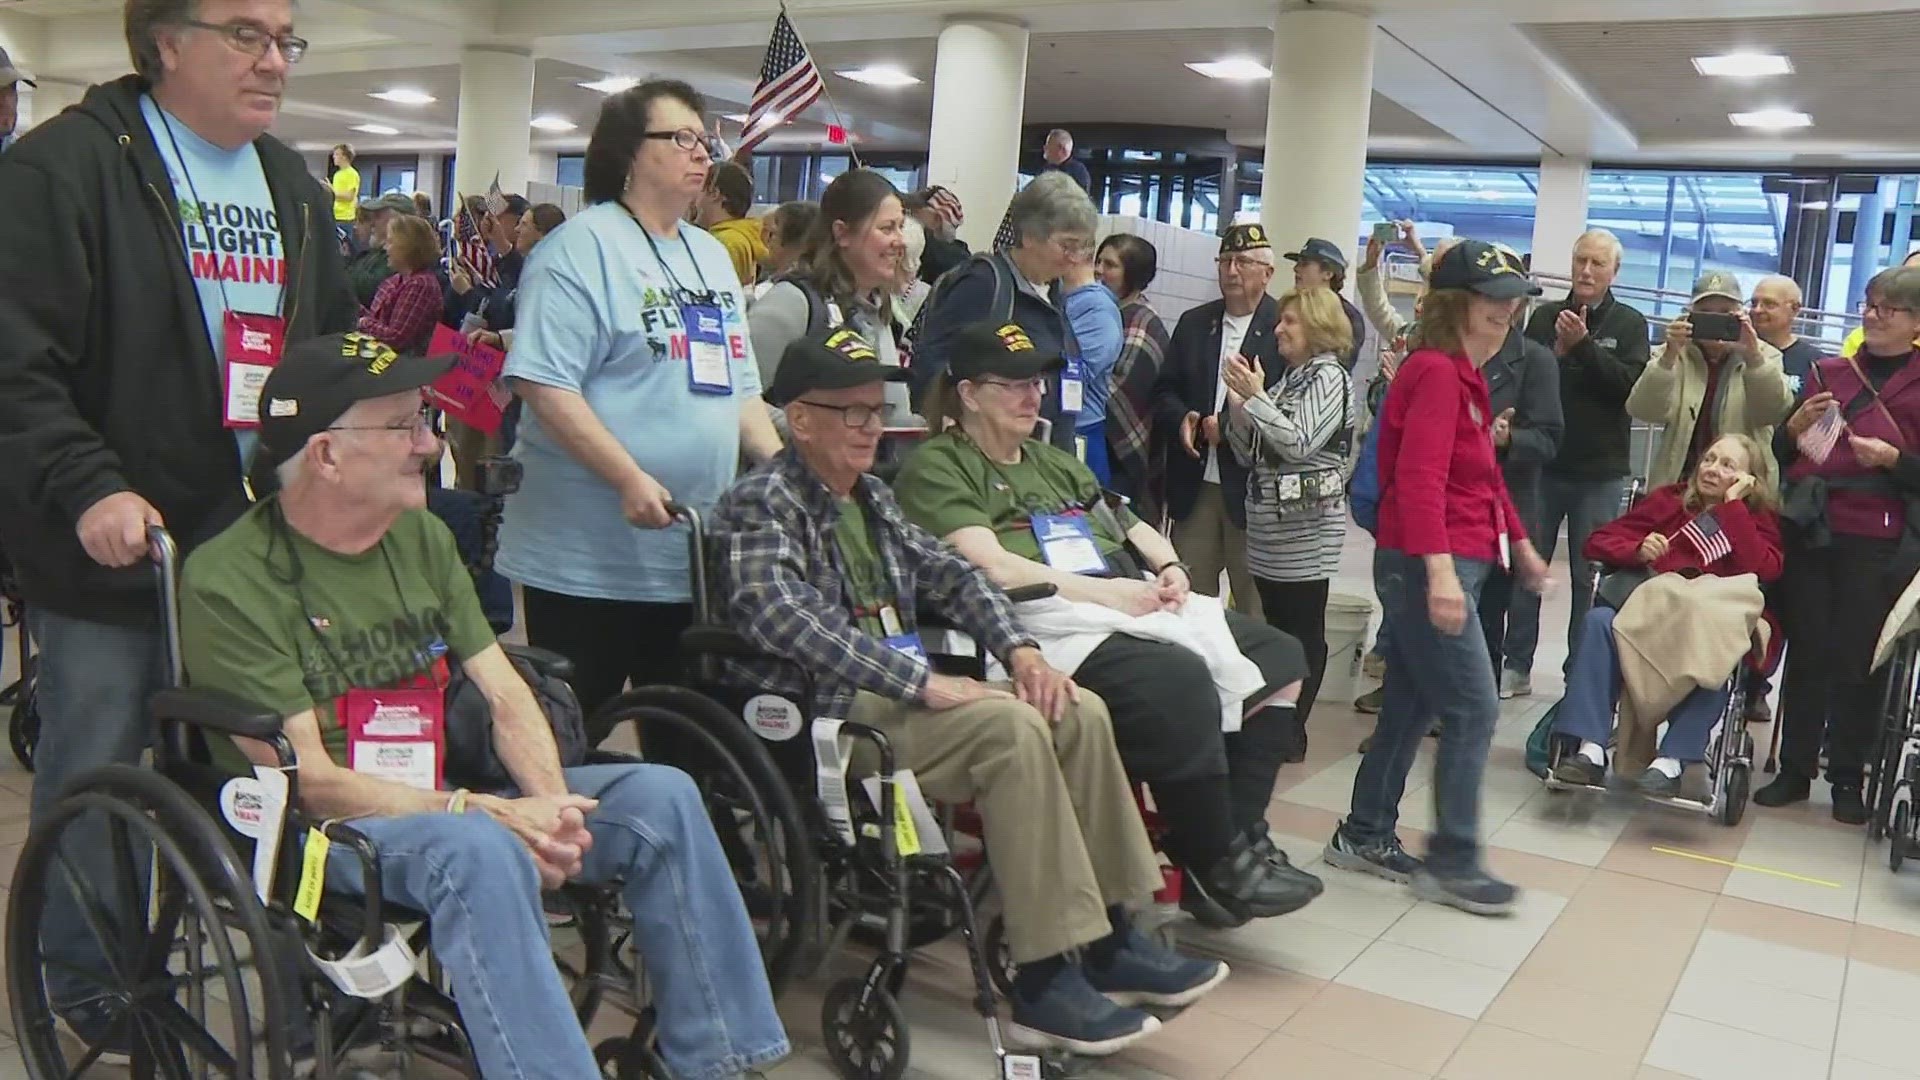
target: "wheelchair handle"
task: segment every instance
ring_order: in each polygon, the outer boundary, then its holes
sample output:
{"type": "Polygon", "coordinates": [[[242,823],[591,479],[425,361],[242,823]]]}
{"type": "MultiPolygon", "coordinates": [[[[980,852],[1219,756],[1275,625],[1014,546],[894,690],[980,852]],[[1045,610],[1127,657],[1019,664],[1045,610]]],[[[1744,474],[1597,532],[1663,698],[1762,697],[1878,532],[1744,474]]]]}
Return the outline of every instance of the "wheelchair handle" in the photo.
{"type": "Polygon", "coordinates": [[[170,533],[162,526],[150,525],[147,530],[150,557],[154,565],[160,596],[162,637],[167,667],[168,687],[184,687],[184,665],[181,643],[178,591],[178,548],[170,533]]]}
{"type": "Polygon", "coordinates": [[[707,584],[705,533],[702,518],[694,508],[675,501],[668,501],[664,506],[671,518],[685,522],[690,530],[688,543],[691,585],[691,601],[696,624],[705,625],[713,622],[707,584]]]}

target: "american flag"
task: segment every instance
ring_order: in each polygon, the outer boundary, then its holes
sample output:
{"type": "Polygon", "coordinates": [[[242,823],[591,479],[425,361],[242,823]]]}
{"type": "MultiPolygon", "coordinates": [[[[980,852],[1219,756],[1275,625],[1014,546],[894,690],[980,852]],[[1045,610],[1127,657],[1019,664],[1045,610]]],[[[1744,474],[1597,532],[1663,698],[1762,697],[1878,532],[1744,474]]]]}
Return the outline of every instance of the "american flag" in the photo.
{"type": "Polygon", "coordinates": [[[1832,408],[1797,438],[1798,447],[1802,454],[1817,464],[1823,464],[1831,453],[1844,429],[1845,425],[1840,409],[1832,408]]]}
{"type": "Polygon", "coordinates": [[[1704,565],[1709,565],[1732,554],[1732,544],[1712,512],[1708,511],[1699,515],[1687,523],[1676,536],[1687,541],[1701,555],[1704,565]]]}
{"type": "Polygon", "coordinates": [[[1009,206],[998,227],[992,243],[993,250],[997,252],[1007,250],[1013,247],[1018,239],[1011,215],[1011,207],[1009,206]]]}
{"type": "Polygon", "coordinates": [[[509,204],[505,195],[500,186],[500,175],[497,171],[486,195],[486,203],[489,213],[497,216],[505,214],[509,208],[509,204]]]}
{"type": "Polygon", "coordinates": [[[463,206],[457,214],[454,228],[456,240],[455,256],[460,264],[464,264],[477,285],[489,288],[497,286],[495,259],[489,242],[481,235],[479,227],[472,214],[463,206]]]}
{"type": "Polygon", "coordinates": [[[778,16],[750,105],[738,152],[747,152],[790,119],[817,101],[825,91],[823,78],[783,10],[778,16]]]}

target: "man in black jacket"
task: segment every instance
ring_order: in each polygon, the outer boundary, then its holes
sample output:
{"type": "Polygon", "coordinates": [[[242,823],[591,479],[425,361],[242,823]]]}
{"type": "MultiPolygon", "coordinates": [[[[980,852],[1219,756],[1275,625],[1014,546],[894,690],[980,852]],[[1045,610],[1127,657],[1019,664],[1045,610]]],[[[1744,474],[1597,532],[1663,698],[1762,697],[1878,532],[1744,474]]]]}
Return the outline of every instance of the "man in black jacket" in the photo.
{"type": "MultiPolygon", "coordinates": [[[[1614,298],[1611,289],[1624,253],[1616,236],[1602,229],[1582,234],[1573,248],[1572,288],[1566,299],[1538,307],[1527,326],[1527,337],[1551,349],[1558,358],[1565,431],[1558,453],[1543,472],[1539,516],[1527,524],[1543,558],[1551,562],[1560,525],[1565,521],[1572,572],[1571,611],[1568,635],[1569,664],[1589,603],[1592,568],[1582,551],[1592,530],[1618,516],[1631,467],[1629,449],[1631,422],[1624,403],[1648,361],[1651,346],[1645,315],[1614,298]]],[[[1513,599],[1501,686],[1502,698],[1531,694],[1531,667],[1539,637],[1539,597],[1523,589],[1513,599]]]]}
{"type": "Polygon", "coordinates": [[[1279,305],[1267,292],[1275,268],[1272,247],[1263,225],[1247,224],[1230,226],[1222,240],[1217,266],[1222,299],[1190,309],[1181,316],[1172,335],[1154,393],[1154,432],[1167,441],[1166,494],[1174,544],[1190,564],[1189,576],[1196,591],[1218,596],[1221,572],[1226,571],[1235,608],[1252,617],[1262,618],[1259,599],[1246,564],[1245,470],[1225,444],[1220,419],[1225,407],[1225,385],[1220,378],[1224,356],[1239,354],[1256,360],[1273,385],[1287,370],[1274,337],[1279,305]]]}
{"type": "MultiPolygon", "coordinates": [[[[0,159],[0,204],[29,210],[0,219],[0,475],[0,540],[17,566],[40,650],[38,702],[43,721],[32,810],[36,826],[69,781],[97,765],[138,762],[148,736],[145,701],[163,675],[157,594],[146,558],[148,527],[165,526],[184,550],[219,532],[248,506],[242,468],[258,422],[258,389],[286,341],[351,329],[356,315],[334,238],[331,199],[297,153],[267,135],[293,63],[304,53],[289,0],[128,0],[125,25],[136,74],[90,89],[80,106],[38,127],[0,159]]],[[[56,961],[49,988],[62,1019],[86,1041],[123,1053],[132,1032],[109,1029],[104,998],[75,973],[100,964],[73,903],[50,903],[46,947],[56,961]]]]}
{"type": "MultiPolygon", "coordinates": [[[[1542,471],[1557,455],[1565,432],[1559,368],[1551,349],[1525,336],[1517,326],[1500,350],[1483,368],[1494,420],[1492,433],[1506,485],[1524,522],[1536,521],[1540,514],[1540,490],[1542,471]]],[[[1500,671],[1514,594],[1512,574],[1496,567],[1483,584],[1477,608],[1497,675],[1500,671]]]]}

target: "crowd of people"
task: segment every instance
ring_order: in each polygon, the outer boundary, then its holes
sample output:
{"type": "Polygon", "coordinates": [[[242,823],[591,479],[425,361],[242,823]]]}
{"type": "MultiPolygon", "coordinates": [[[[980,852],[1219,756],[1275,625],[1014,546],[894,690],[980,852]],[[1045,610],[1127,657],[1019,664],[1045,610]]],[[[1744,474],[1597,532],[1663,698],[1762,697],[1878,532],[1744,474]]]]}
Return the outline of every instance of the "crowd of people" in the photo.
{"type": "MultiPolygon", "coordinates": [[[[287,0],[127,0],[132,75],[104,85],[0,155],[0,199],[38,209],[0,222],[0,541],[18,568],[40,653],[36,821],[91,767],[140,761],[163,651],[145,559],[148,527],[165,526],[183,546],[182,643],[188,678],[273,708],[301,759],[304,811],[359,820],[378,846],[383,894],[425,912],[486,1075],[598,1074],[547,950],[540,891],[568,880],[621,882],[660,1011],[661,1056],[682,1077],[732,1077],[789,1051],[727,857],[688,777],[654,764],[564,768],[538,703],[495,642],[448,528],[424,508],[446,439],[465,487],[485,456],[511,451],[524,476],[503,510],[496,570],[520,586],[527,640],[572,662],[571,687],[589,718],[626,686],[682,682],[696,579],[672,504],[710,512],[716,609],[765,659],[727,659],[727,678],[887,732],[929,797],[978,807],[1009,930],[1013,1037],[1026,1044],[1111,1054],[1160,1026],[1146,1006],[1184,1006],[1221,984],[1228,966],[1160,945],[1132,916],[1163,880],[1131,788],[1151,791],[1188,914],[1211,928],[1290,914],[1324,892],[1270,837],[1265,817],[1280,771],[1304,758],[1328,656],[1325,608],[1352,517],[1374,534],[1373,583],[1384,615],[1370,658],[1384,685],[1355,705],[1379,716],[1325,864],[1408,883],[1418,896],[1481,915],[1511,911],[1518,891],[1489,872],[1479,822],[1480,787],[1501,699],[1530,694],[1547,569],[1564,524],[1572,573],[1561,778],[1685,796],[1728,690],[1687,694],[1645,769],[1612,755],[1626,598],[1589,609],[1595,568],[1705,583],[1698,602],[1749,612],[1729,661],[1753,667],[1752,717],[1784,652],[1782,773],[1754,797],[1768,807],[1805,800],[1824,755],[1837,820],[1860,823],[1880,690],[1870,660],[1882,620],[1920,563],[1920,258],[1872,278],[1858,338],[1831,358],[1795,334],[1801,298],[1792,280],[1706,273],[1655,344],[1646,317],[1612,292],[1623,249],[1605,230],[1578,238],[1567,296],[1546,302],[1518,252],[1466,237],[1427,253],[1410,222],[1371,242],[1354,274],[1339,243],[1306,237],[1289,253],[1293,284],[1275,296],[1276,242],[1259,223],[1226,227],[1215,260],[1219,296],[1165,325],[1150,301],[1159,252],[1138,235],[1105,237],[1066,132],[1049,135],[1046,171],[1014,195],[991,251],[956,239],[965,212],[950,189],[904,192],[866,168],[757,218],[751,172],[723,159],[698,90],[660,79],[608,96],[589,139],[581,213],[511,195],[454,206],[449,245],[420,201],[396,193],[362,201],[351,147],[334,148],[325,184],[268,131],[303,40],[287,0]],[[347,714],[394,692],[444,689],[455,665],[485,692],[511,791],[448,791],[363,764],[347,714]],[[496,434],[441,421],[421,392],[450,368],[428,343],[443,325],[503,351],[510,418],[496,434]],[[1433,838],[1418,856],[1397,838],[1397,814],[1418,746],[1437,734],[1433,838]],[[941,671],[918,633],[921,611],[938,612],[981,643],[985,679],[941,671]],[[1388,299],[1381,258],[1391,243],[1419,258],[1423,288],[1410,321],[1388,299]],[[1644,498],[1629,507],[1633,421],[1659,426],[1644,498]],[[271,266],[255,274],[211,236],[212,221],[271,266]],[[1037,584],[1052,595],[1015,605],[1007,592],[1037,584]]],[[[74,904],[49,927],[59,1019],[87,1042],[123,1052],[132,1035],[84,979],[101,961],[74,904]]],[[[219,751],[237,770],[271,752],[241,739],[219,751]]],[[[364,887],[350,853],[336,851],[333,881],[364,887]]],[[[0,52],[0,83],[24,78],[0,52]]]]}

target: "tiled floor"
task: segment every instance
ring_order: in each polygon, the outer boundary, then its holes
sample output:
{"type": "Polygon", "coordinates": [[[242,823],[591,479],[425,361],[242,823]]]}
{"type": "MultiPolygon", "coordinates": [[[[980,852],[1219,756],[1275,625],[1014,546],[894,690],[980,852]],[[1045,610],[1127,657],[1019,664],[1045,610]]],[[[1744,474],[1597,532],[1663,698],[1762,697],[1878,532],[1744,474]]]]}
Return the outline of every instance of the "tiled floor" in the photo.
{"type": "MultiPolygon", "coordinates": [[[[1547,793],[1521,765],[1525,734],[1558,692],[1568,586],[1564,567],[1547,603],[1534,696],[1506,704],[1481,801],[1492,866],[1527,889],[1512,917],[1492,921],[1417,902],[1397,886],[1320,866],[1319,847],[1347,804],[1359,744],[1371,720],[1326,700],[1314,718],[1310,759],[1284,773],[1269,818],[1293,859],[1326,877],[1327,894],[1299,913],[1221,934],[1177,925],[1187,944],[1230,960],[1233,978],[1152,1038],[1087,1073],[1098,1078],[1428,1080],[1672,1080],[1920,1080],[1920,868],[1889,874],[1884,847],[1830,821],[1822,790],[1812,804],[1776,812],[1755,807],[1731,830],[1697,816],[1592,796],[1547,793]]],[[[973,1080],[992,1075],[984,1031],[959,990],[967,983],[957,947],[946,941],[917,964],[903,1002],[914,1025],[911,1076],[973,1080]]],[[[814,1080],[832,1075],[818,1041],[820,985],[795,986],[782,1005],[801,1052],[771,1073],[775,1080],[814,1080]]],[[[29,777],[8,764],[0,769],[0,871],[10,872],[23,835],[29,777]]],[[[1416,766],[1403,807],[1403,835],[1416,850],[1430,824],[1430,747],[1416,766]]],[[[1335,590],[1369,596],[1366,538],[1356,535],[1335,590]]],[[[0,1080],[22,1075],[8,1038],[0,1032],[0,1080]]]]}

